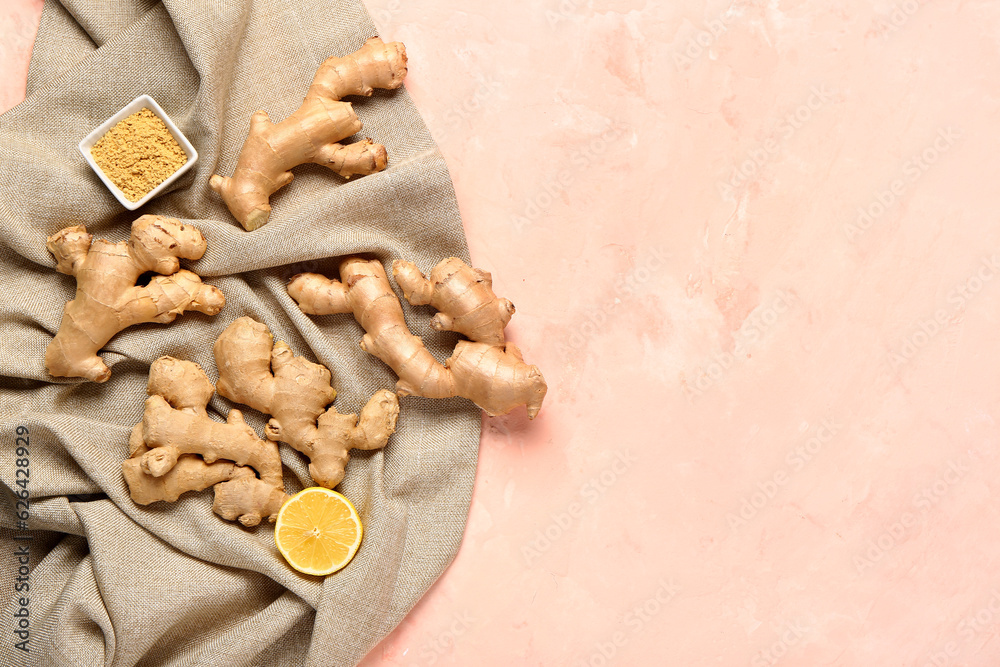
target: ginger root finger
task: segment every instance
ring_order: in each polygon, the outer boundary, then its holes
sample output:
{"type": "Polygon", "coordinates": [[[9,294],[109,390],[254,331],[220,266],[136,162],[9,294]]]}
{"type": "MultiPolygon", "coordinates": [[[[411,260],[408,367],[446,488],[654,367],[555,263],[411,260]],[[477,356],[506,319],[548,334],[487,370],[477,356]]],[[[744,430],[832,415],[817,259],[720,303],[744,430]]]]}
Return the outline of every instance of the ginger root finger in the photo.
{"type": "Polygon", "coordinates": [[[152,396],[160,396],[174,409],[198,415],[207,416],[206,406],[215,392],[214,387],[198,364],[166,356],[158,359],[151,365],[147,385],[147,395],[152,396]]]}
{"type": "Polygon", "coordinates": [[[310,459],[309,473],[317,484],[331,489],[341,482],[351,448],[376,449],[383,447],[395,429],[398,413],[398,397],[390,392],[379,392],[371,399],[361,415],[339,413],[331,404],[336,396],[330,371],[323,366],[294,355],[290,348],[282,342],[274,343],[267,326],[246,316],[233,322],[217,339],[214,351],[220,375],[217,392],[233,401],[247,405],[271,417],[266,429],[267,439],[287,443],[310,459]]]}
{"type": "Polygon", "coordinates": [[[349,178],[354,175],[366,175],[386,169],[388,160],[387,151],[383,145],[373,143],[370,138],[347,145],[333,144],[326,145],[318,151],[312,162],[328,168],[344,178],[349,178]]]}
{"type": "Polygon", "coordinates": [[[290,497],[283,490],[272,486],[255,477],[252,470],[222,460],[209,465],[197,456],[185,455],[180,458],[174,468],[163,477],[152,477],[143,472],[137,460],[131,458],[123,461],[122,468],[133,501],[141,505],[148,505],[158,501],[175,502],[184,492],[199,491],[215,486],[213,512],[228,520],[238,520],[244,525],[250,527],[256,525],[266,516],[272,524],[276,520],[279,509],[290,497]]]}
{"type": "Polygon", "coordinates": [[[175,466],[165,475],[158,477],[150,476],[142,470],[139,459],[129,458],[122,462],[123,475],[129,487],[132,500],[138,504],[145,505],[160,501],[174,502],[186,491],[201,491],[220,482],[229,480],[240,473],[241,468],[229,461],[219,461],[210,465],[198,456],[186,455],[179,458],[175,466]]]}
{"type": "Polygon", "coordinates": [[[283,489],[274,487],[266,483],[250,474],[216,484],[215,489],[215,496],[213,504],[213,512],[228,520],[239,520],[244,526],[251,527],[257,525],[265,516],[273,524],[281,507],[290,497],[283,489]]]}
{"type": "Polygon", "coordinates": [[[374,88],[393,89],[401,86],[407,70],[405,48],[398,42],[387,44],[377,37],[372,37],[358,51],[343,57],[331,57],[321,64],[301,106],[285,120],[274,124],[265,112],[259,111],[252,116],[249,132],[232,177],[211,176],[209,186],[221,195],[229,210],[245,229],[252,231],[266,224],[270,215],[269,196],[292,181],[291,169],[299,164],[314,163],[328,167],[345,178],[377,172],[387,167],[386,147],[365,140],[345,146],[338,143],[361,130],[361,124],[349,103],[340,100],[349,95],[371,95],[374,88]]]}
{"type": "Polygon", "coordinates": [[[263,481],[274,486],[281,485],[282,474],[280,457],[274,444],[260,439],[244,421],[238,410],[232,410],[226,423],[217,422],[205,416],[191,414],[172,408],[161,396],[151,396],[147,401],[143,422],[143,439],[149,450],[140,459],[144,471],[154,476],[159,476],[170,470],[182,454],[199,454],[208,464],[224,458],[241,466],[248,465],[256,470],[263,481]]]}
{"type": "MultiPolygon", "coordinates": [[[[399,408],[397,395],[387,390],[380,390],[374,394],[362,410],[355,426],[351,428],[349,436],[351,448],[366,450],[380,449],[385,441],[394,431],[399,408]]],[[[321,422],[320,427],[326,426],[321,422]]]]}
{"type": "Polygon", "coordinates": [[[342,283],[319,274],[311,273],[305,273],[292,276],[286,291],[304,313],[315,315],[324,315],[353,313],[353,308],[348,299],[347,287],[342,283]]]}
{"type": "Polygon", "coordinates": [[[205,239],[196,228],[175,219],[145,214],[133,222],[130,240],[113,244],[103,240],[94,240],[82,225],[66,228],[48,238],[47,247],[57,260],[57,271],[76,277],[77,287],[75,298],[66,304],[60,328],[46,350],[45,362],[49,373],[56,377],[80,377],[97,382],[105,382],[110,376],[110,370],[97,354],[119,331],[132,325],[149,322],[167,323],[186,311],[195,310],[210,315],[218,313],[226,301],[218,288],[203,284],[198,276],[189,271],[180,270],[179,258],[199,259],[207,249],[205,239]],[[136,286],[137,279],[145,272],[161,273],[146,286],[136,286]]]}
{"type": "Polygon", "coordinates": [[[432,305],[438,312],[432,320],[432,327],[438,330],[454,331],[462,334],[471,340],[495,346],[504,346],[504,330],[515,311],[513,304],[505,298],[499,298],[492,292],[492,277],[488,272],[470,267],[459,258],[451,257],[440,262],[432,271],[428,280],[413,263],[400,260],[393,262],[393,276],[404,292],[404,297],[413,305],[432,305]]]}
{"type": "Polygon", "coordinates": [[[526,405],[528,419],[534,419],[538,414],[547,391],[547,386],[539,369],[535,366],[524,363],[519,350],[510,342],[505,347],[493,346],[471,341],[459,341],[452,356],[444,363],[456,379],[458,395],[479,398],[473,400],[492,417],[506,414],[518,406],[526,405]]]}

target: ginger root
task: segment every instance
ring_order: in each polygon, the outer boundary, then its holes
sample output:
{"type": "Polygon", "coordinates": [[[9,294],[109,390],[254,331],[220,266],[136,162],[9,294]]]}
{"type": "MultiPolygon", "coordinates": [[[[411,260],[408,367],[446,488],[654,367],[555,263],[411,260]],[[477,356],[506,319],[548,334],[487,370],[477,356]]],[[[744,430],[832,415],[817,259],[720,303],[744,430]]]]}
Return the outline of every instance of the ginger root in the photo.
{"type": "Polygon", "coordinates": [[[302,105],[284,121],[272,123],[265,111],[258,111],[252,116],[250,129],[232,178],[212,175],[209,186],[220,194],[233,215],[246,230],[252,231],[264,225],[270,217],[269,196],[293,180],[291,168],[304,163],[316,163],[327,167],[344,177],[370,174],[384,169],[388,161],[385,147],[368,139],[344,146],[338,142],[360,131],[362,126],[350,103],[339,101],[348,94],[370,96],[374,88],[395,89],[401,86],[407,71],[405,47],[397,41],[385,45],[379,37],[372,37],[358,51],[343,57],[330,57],[320,65],[302,105]]]}
{"type": "Polygon", "coordinates": [[[215,389],[198,364],[162,356],[152,364],[147,390],[150,396],[147,400],[142,423],[133,428],[130,440],[130,457],[122,463],[123,473],[135,503],[145,505],[159,501],[173,502],[186,491],[202,490],[214,485],[216,495],[213,510],[228,520],[238,519],[245,526],[257,525],[264,516],[274,521],[280,508],[289,497],[284,491],[280,456],[275,443],[261,440],[243,420],[239,410],[231,411],[225,424],[212,420],[207,413],[206,407],[215,389]]]}
{"type": "Polygon", "coordinates": [[[399,409],[397,395],[385,390],[379,391],[369,400],[360,415],[339,413],[330,405],[336,396],[330,371],[323,366],[295,356],[287,345],[280,341],[272,345],[272,337],[266,326],[248,317],[236,319],[218,338],[214,350],[220,375],[218,391],[221,395],[272,416],[265,430],[268,440],[285,442],[310,458],[309,473],[317,484],[332,489],[342,480],[350,449],[372,450],[382,448],[395,429],[399,409]]]}
{"type": "Polygon", "coordinates": [[[529,420],[537,416],[547,390],[543,376],[537,367],[525,363],[519,349],[511,343],[504,343],[503,329],[515,310],[511,302],[495,297],[490,274],[473,269],[457,258],[448,258],[435,267],[429,281],[409,262],[394,263],[394,275],[403,288],[405,297],[414,305],[432,304],[440,311],[432,322],[435,329],[459,331],[474,340],[459,342],[450,358],[441,365],[428,351],[420,338],[409,331],[399,302],[380,262],[350,256],[340,263],[340,282],[318,274],[300,274],[291,280],[287,291],[306,314],[352,313],[366,332],[360,346],[391,367],[398,377],[396,391],[400,396],[413,395],[434,398],[461,396],[474,402],[491,416],[506,414],[519,405],[526,405],[529,420]]]}
{"type": "Polygon", "coordinates": [[[439,312],[431,319],[431,327],[439,331],[452,331],[460,333],[472,340],[495,346],[505,345],[504,329],[516,310],[508,299],[496,297],[492,290],[492,278],[489,272],[470,267],[458,258],[452,257],[440,262],[432,271],[428,280],[413,263],[400,260],[393,262],[393,276],[402,289],[406,300],[413,305],[430,305],[439,312]]]}
{"type": "Polygon", "coordinates": [[[77,295],[66,305],[59,331],[46,350],[45,364],[50,374],[57,377],[80,377],[97,382],[104,382],[110,378],[110,370],[97,353],[112,337],[126,327],[147,322],[168,323],[187,310],[195,310],[210,315],[218,313],[226,301],[217,288],[202,283],[198,276],[188,270],[180,270],[179,258],[199,259],[206,251],[206,240],[196,228],[175,219],[146,214],[133,222],[128,242],[113,243],[93,239],[82,225],[65,228],[48,239],[47,248],[57,259],[57,271],[76,277],[77,295]],[[145,272],[160,273],[144,286],[136,286],[137,279],[145,272]]]}
{"type": "Polygon", "coordinates": [[[229,461],[219,461],[213,464],[208,464],[198,456],[186,455],[179,458],[174,467],[167,473],[159,477],[155,477],[143,472],[139,459],[126,459],[123,463],[123,474],[130,489],[131,497],[136,504],[146,505],[159,501],[175,502],[183,493],[194,490],[201,491],[222,482],[246,475],[253,476],[253,471],[248,468],[240,467],[229,461]]]}

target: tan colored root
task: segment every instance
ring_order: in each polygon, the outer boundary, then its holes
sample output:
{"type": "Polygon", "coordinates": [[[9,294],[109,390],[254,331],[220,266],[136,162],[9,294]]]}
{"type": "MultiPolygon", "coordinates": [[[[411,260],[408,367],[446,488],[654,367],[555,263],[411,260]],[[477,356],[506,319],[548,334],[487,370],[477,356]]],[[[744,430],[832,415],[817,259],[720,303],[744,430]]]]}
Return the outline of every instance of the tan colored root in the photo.
{"type": "Polygon", "coordinates": [[[200,367],[192,362],[163,357],[157,360],[151,367],[147,401],[143,418],[143,441],[148,450],[140,459],[143,471],[155,477],[161,476],[171,469],[182,454],[197,454],[209,464],[221,459],[232,461],[239,466],[248,465],[257,471],[263,481],[273,486],[280,486],[282,482],[281,460],[274,443],[261,440],[245,422],[239,410],[232,410],[225,423],[216,422],[209,417],[205,409],[214,389],[200,367]]]}
{"type": "Polygon", "coordinates": [[[172,469],[161,477],[152,477],[143,471],[139,460],[135,458],[126,459],[122,464],[123,473],[133,501],[141,505],[147,505],[159,501],[174,502],[186,491],[200,491],[239,475],[247,474],[253,476],[252,470],[239,467],[228,461],[219,461],[210,465],[198,456],[184,455],[179,458],[172,469]]]}
{"type": "MultiPolygon", "coordinates": [[[[340,263],[340,282],[317,274],[301,274],[292,278],[287,291],[304,312],[311,314],[352,313],[366,331],[361,347],[387,364],[398,375],[397,394],[439,398],[461,396],[474,402],[492,416],[506,414],[519,405],[526,405],[529,418],[534,418],[539,411],[547,389],[538,367],[526,365],[516,346],[464,341],[459,343],[453,355],[442,366],[427,350],[420,338],[411,334],[406,324],[400,304],[379,261],[350,257],[340,263]]],[[[492,292],[488,273],[477,272],[458,260],[447,260],[439,265],[438,279],[426,280],[412,264],[399,263],[398,271],[405,281],[404,292],[417,303],[439,302],[448,311],[439,322],[443,328],[453,329],[457,326],[489,340],[502,339],[502,330],[514,309],[508,300],[497,298],[492,292]]]]}
{"type": "Polygon", "coordinates": [[[239,410],[231,410],[226,423],[217,422],[209,418],[190,414],[171,408],[161,396],[151,396],[147,401],[143,422],[144,442],[151,449],[142,456],[141,463],[143,470],[153,476],[160,476],[171,469],[182,454],[199,454],[208,464],[220,459],[230,460],[239,465],[248,465],[258,471],[262,480],[274,486],[280,484],[282,476],[280,459],[274,444],[260,439],[244,421],[239,410]]]}
{"type": "Polygon", "coordinates": [[[142,423],[133,428],[129,442],[130,458],[123,462],[123,472],[132,497],[140,505],[162,500],[173,501],[187,490],[201,490],[215,485],[219,514],[229,519],[237,518],[246,526],[256,525],[264,515],[274,522],[284,497],[281,462],[276,444],[259,438],[243,420],[239,410],[231,411],[226,423],[216,422],[207,415],[206,407],[215,389],[198,364],[163,356],[151,365],[147,400],[142,423]]]}
{"type": "Polygon", "coordinates": [[[239,520],[243,525],[250,527],[259,524],[262,518],[267,517],[270,523],[275,522],[280,509],[290,497],[283,489],[274,487],[255,477],[251,474],[220,483],[215,486],[215,498],[213,504],[213,512],[228,520],[239,520]]]}
{"type": "Polygon", "coordinates": [[[130,433],[129,444],[129,458],[135,458],[150,450],[144,443],[142,434],[143,432],[143,427],[142,422],[135,425],[130,433]]]}
{"type": "Polygon", "coordinates": [[[130,434],[129,445],[129,458],[122,462],[123,474],[134,502],[145,505],[160,501],[174,502],[185,492],[195,490],[200,491],[220,482],[245,474],[253,475],[253,471],[247,468],[241,468],[229,461],[218,461],[212,464],[206,464],[200,457],[192,455],[180,456],[175,466],[161,477],[154,477],[143,471],[140,458],[149,450],[143,439],[143,424],[140,422],[134,426],[130,434]]]}
{"type": "Polygon", "coordinates": [[[456,379],[457,395],[466,397],[475,402],[491,416],[505,415],[520,405],[526,405],[528,419],[533,419],[537,416],[547,391],[547,386],[541,372],[536,366],[526,364],[519,349],[510,341],[503,347],[468,341],[459,341],[451,357],[444,363],[456,379]]]}
{"type": "Polygon", "coordinates": [[[281,489],[272,486],[257,478],[250,468],[237,466],[230,461],[219,461],[208,465],[199,456],[185,455],[179,458],[175,467],[161,477],[153,477],[143,472],[137,459],[131,458],[123,461],[122,468],[133,501],[141,505],[148,505],[157,501],[174,502],[185,492],[202,490],[215,486],[214,512],[227,520],[238,520],[244,525],[249,527],[259,524],[263,517],[268,517],[273,524],[281,507],[290,497],[281,489]]]}
{"type": "Polygon", "coordinates": [[[76,277],[77,289],[75,298],[67,303],[59,330],[46,351],[45,363],[50,374],[57,377],[80,377],[102,383],[110,377],[110,370],[96,353],[117,333],[130,326],[146,322],[169,323],[185,311],[194,310],[210,315],[218,313],[226,302],[218,288],[203,284],[196,274],[179,268],[179,258],[198,259],[205,253],[206,241],[196,228],[175,219],[145,214],[133,222],[130,240],[115,244],[100,240],[94,241],[82,225],[64,229],[48,239],[47,247],[57,260],[57,271],[76,277]],[[145,272],[160,273],[145,286],[136,286],[137,279],[145,272]]]}
{"type": "Polygon", "coordinates": [[[412,334],[407,327],[399,301],[380,262],[351,256],[340,263],[340,282],[315,274],[303,274],[293,277],[288,287],[288,292],[304,312],[311,314],[351,313],[366,331],[361,344],[362,349],[377,357],[393,369],[399,378],[395,389],[400,396],[417,395],[432,398],[445,398],[457,395],[454,378],[428,351],[420,338],[412,334]]]}
{"type": "Polygon", "coordinates": [[[292,168],[300,164],[315,163],[328,167],[345,178],[377,172],[387,167],[386,147],[365,140],[344,146],[338,142],[360,131],[361,124],[349,103],[339,101],[345,96],[356,95],[370,96],[375,88],[394,89],[401,85],[406,74],[406,54],[403,45],[397,42],[386,44],[376,36],[368,40],[360,50],[346,56],[329,58],[319,67],[302,105],[284,121],[274,124],[263,110],[252,116],[250,130],[232,177],[212,176],[209,186],[221,195],[231,212],[244,228],[251,231],[265,225],[270,215],[269,196],[293,180],[292,168]]]}
{"type": "Polygon", "coordinates": [[[398,397],[390,391],[377,392],[359,414],[339,414],[331,404],[336,396],[330,371],[323,366],[294,355],[289,347],[282,342],[272,343],[272,337],[266,326],[246,316],[233,322],[220,336],[215,345],[215,354],[220,376],[217,389],[221,395],[272,416],[266,428],[267,439],[287,443],[310,458],[309,472],[316,484],[333,489],[342,480],[350,449],[378,449],[384,446],[395,429],[398,412],[398,397]]]}
{"type": "Polygon", "coordinates": [[[402,289],[405,297],[412,305],[430,305],[439,312],[431,319],[432,328],[439,331],[454,331],[462,334],[471,340],[494,346],[504,346],[504,329],[515,311],[513,304],[505,298],[499,298],[492,292],[492,278],[489,272],[470,267],[459,258],[451,257],[440,262],[432,271],[428,280],[413,263],[400,260],[393,262],[393,276],[402,289]]]}

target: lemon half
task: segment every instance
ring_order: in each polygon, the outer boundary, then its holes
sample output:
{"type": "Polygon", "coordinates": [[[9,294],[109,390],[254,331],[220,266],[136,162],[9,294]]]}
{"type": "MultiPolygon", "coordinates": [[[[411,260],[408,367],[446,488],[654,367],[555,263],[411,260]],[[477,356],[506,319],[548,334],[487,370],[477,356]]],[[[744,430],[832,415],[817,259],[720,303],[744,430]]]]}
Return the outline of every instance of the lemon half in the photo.
{"type": "Polygon", "coordinates": [[[338,492],[320,487],[309,487],[296,494],[284,504],[279,512],[274,531],[277,548],[289,564],[296,570],[311,575],[324,576],[340,570],[352,560],[362,541],[363,527],[356,510],[349,500],[338,492]]]}

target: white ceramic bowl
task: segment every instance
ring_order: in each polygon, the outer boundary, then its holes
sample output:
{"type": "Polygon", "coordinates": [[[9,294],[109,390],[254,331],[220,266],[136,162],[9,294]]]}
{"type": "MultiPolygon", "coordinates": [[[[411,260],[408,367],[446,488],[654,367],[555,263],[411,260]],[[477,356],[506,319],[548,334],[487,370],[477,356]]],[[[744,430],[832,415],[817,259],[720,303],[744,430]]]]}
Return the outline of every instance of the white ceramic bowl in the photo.
{"type": "Polygon", "coordinates": [[[135,210],[159,194],[194,165],[198,158],[197,151],[158,104],[149,95],[141,95],[108,119],[84,138],[77,146],[89,165],[125,208],[135,210]],[[125,195],[104,173],[94,160],[89,149],[112,127],[125,118],[143,109],[148,108],[163,121],[187,156],[187,161],[173,174],[139,200],[134,202],[129,200],[125,195]]]}

